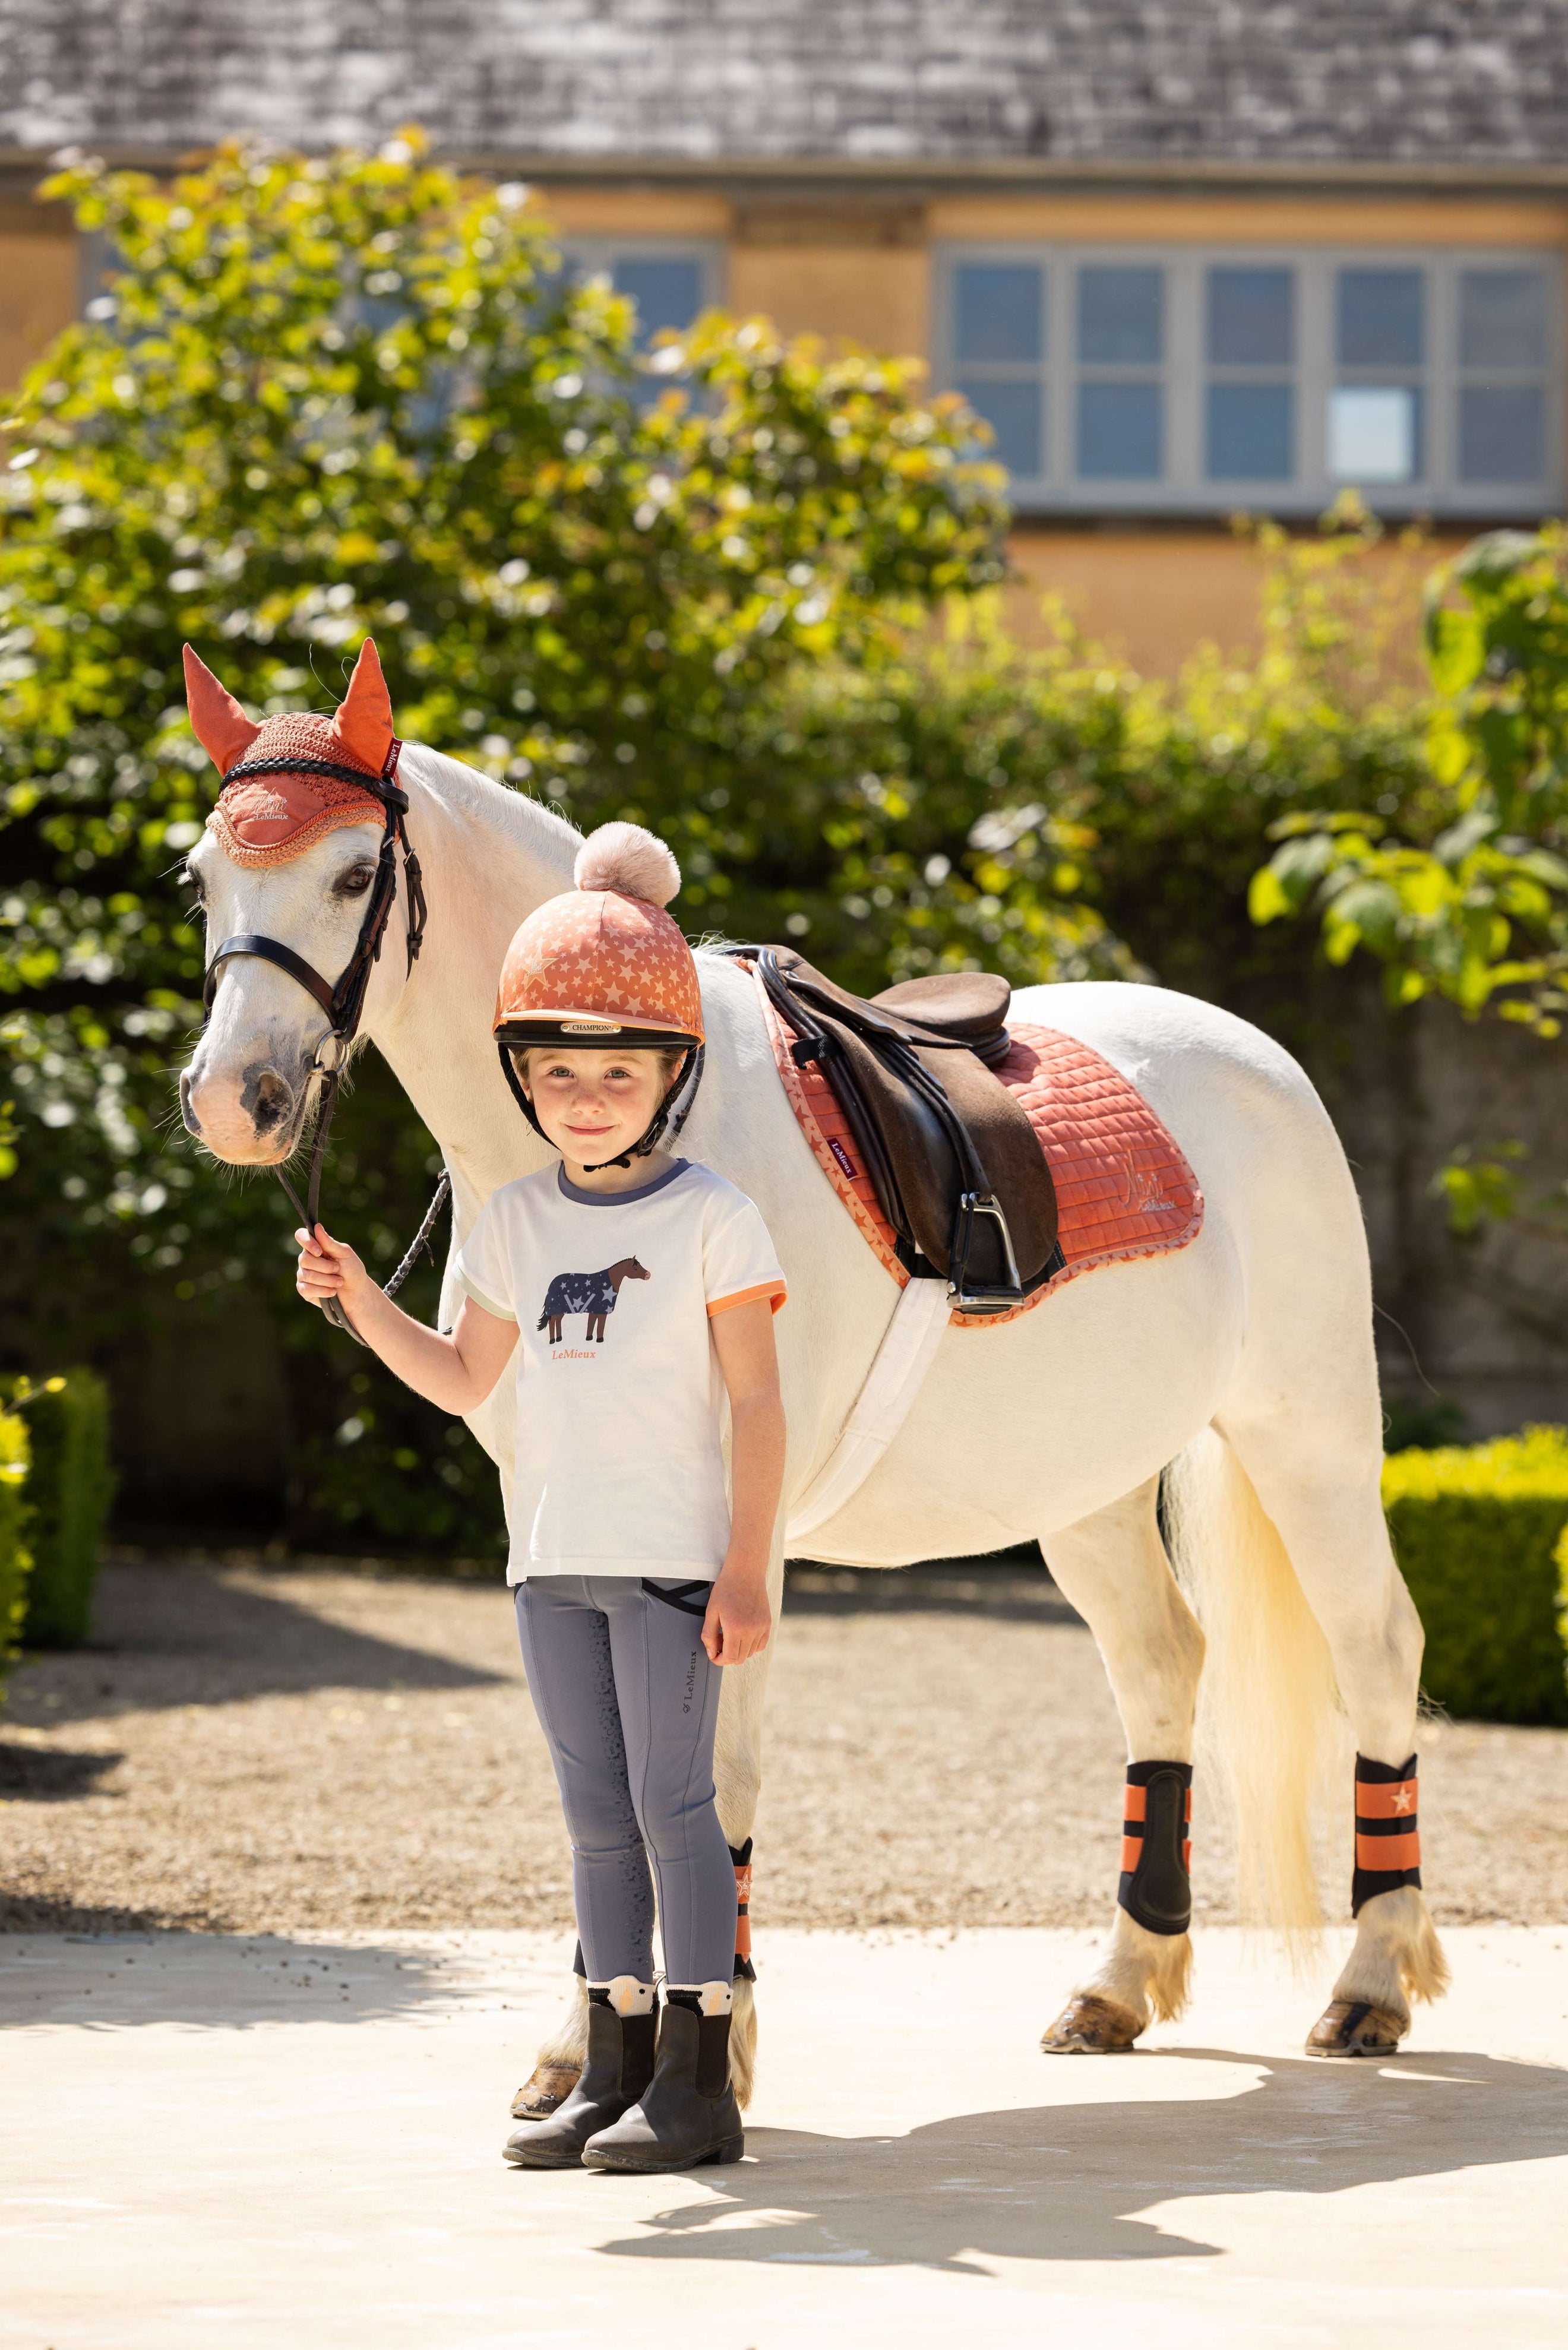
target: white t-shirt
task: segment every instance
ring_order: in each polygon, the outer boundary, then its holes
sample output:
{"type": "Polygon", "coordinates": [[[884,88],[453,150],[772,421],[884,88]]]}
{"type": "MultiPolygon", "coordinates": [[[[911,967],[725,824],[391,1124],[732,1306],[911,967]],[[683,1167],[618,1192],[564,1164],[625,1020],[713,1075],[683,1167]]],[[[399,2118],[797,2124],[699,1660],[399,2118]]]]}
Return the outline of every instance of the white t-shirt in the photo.
{"type": "Polygon", "coordinates": [[[519,1325],[515,1471],[509,1512],[509,1583],[556,1574],[712,1578],[724,1562],[731,1513],[721,1440],[725,1393],[709,1327],[711,1316],[765,1295],[778,1310],[787,1292],[762,1214],[747,1196],[709,1168],[683,1160],[641,1189],[619,1194],[591,1192],[569,1183],[563,1167],[551,1168],[500,1188],[490,1199],[457,1259],[459,1283],[483,1310],[519,1325]]]}

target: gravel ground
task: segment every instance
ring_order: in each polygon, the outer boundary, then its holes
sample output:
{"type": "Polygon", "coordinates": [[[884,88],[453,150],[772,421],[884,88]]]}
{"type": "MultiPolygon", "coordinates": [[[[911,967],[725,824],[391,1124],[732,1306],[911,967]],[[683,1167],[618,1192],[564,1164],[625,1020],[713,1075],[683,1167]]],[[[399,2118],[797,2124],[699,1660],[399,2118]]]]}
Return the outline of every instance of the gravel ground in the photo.
{"type": "MultiPolygon", "coordinates": [[[[553,1780],[523,1683],[510,1608],[500,1588],[321,1562],[279,1569],[121,1560],[104,1571],[97,1640],[85,1651],[33,1658],[16,1670],[0,1728],[0,1929],[111,1930],[168,1925],[219,1930],[422,1927],[555,1927],[570,1923],[566,1857],[553,1780]]],[[[1115,1888],[1122,1754],[1116,1713],[1090,1637],[1041,1575],[963,1564],[883,1576],[796,1569],[772,1679],[767,1777],[758,1832],[757,1922],[824,1927],[1068,1926],[1099,1922],[1115,1888]]],[[[1428,1888],[1440,1918],[1568,1921],[1568,1733],[1443,1722],[1422,1736],[1428,1888]]],[[[1206,1814],[1199,1783],[1198,1908],[1214,1919],[1229,1916],[1224,1833],[1206,1814]]],[[[1348,1876],[1348,1818],[1330,1850],[1335,1893],[1348,1876]]]]}

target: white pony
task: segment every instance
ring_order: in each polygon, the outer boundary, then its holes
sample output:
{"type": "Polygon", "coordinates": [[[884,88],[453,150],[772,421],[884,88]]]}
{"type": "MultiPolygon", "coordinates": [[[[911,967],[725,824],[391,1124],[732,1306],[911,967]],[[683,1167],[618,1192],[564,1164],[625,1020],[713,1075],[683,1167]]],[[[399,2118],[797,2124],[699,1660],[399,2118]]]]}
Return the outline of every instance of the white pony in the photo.
{"type": "MultiPolygon", "coordinates": [[[[1264,1035],[1213,1006],[1151,987],[1086,983],[1027,989],[1014,996],[1014,1015],[1081,1039],[1133,1080],[1184,1150],[1207,1200],[1201,1232],[1179,1253],[1093,1271],[1002,1327],[945,1330],[903,1430],[859,1491],[810,1540],[813,1556],[882,1568],[1038,1539],[1054,1580],[1090,1626],[1112,1682],[1131,1759],[1189,1760],[1206,1646],[1205,1711],[1233,1788],[1244,1896],[1260,1919],[1300,1936],[1322,1920],[1308,1834],[1311,1788],[1344,1709],[1361,1756],[1398,1767],[1414,1749],[1422,1631],[1390,1552],[1378,1492],[1382,1449],[1367,1255],[1357,1197],[1331,1122],[1300,1068],[1264,1035]],[[1180,1582],[1168,1557],[1156,1509],[1168,1466],[1168,1493],[1180,1582]]],[[[425,747],[405,745],[399,771],[430,905],[423,956],[406,976],[401,887],[362,1021],[442,1149],[454,1186],[454,1252],[493,1188],[539,1166],[545,1153],[510,1098],[490,1036],[496,977],[512,931],[535,905],[568,887],[579,835],[543,806],[425,747]]],[[[779,1247],[792,1301],[777,1326],[789,1432],[786,1509],[831,1456],[899,1295],[819,1169],[785,1099],[752,981],[723,959],[701,956],[708,1067],[681,1143],[755,1199],[779,1247]]],[[[272,1167],[294,1152],[307,1120],[325,1015],[301,984],[268,962],[227,961],[208,1024],[180,1085],[188,1128],[223,1162],[272,1167]]],[[[189,859],[213,942],[246,931],[283,941],[330,979],[350,960],[381,828],[369,822],[334,830],[286,863],[242,868],[210,830],[189,859]]],[[[1184,2004],[1189,1939],[1148,1932],[1117,1907],[1100,1970],[1044,2044],[1066,2049],[1118,2047],[1184,2004]]],[[[1421,1892],[1404,1885],[1365,1902],[1334,1997],[1409,2025],[1409,1998],[1438,1996],[1447,1974],[1421,1892]]],[[[724,1674],[715,1764],[720,1817],[732,1846],[751,1835],[761,1776],[765,1657],[724,1674]]],[[[514,1384],[504,1379],[471,1425],[509,1480],[514,1384]]],[[[580,2006],[540,2054],[541,2068],[574,2066],[581,2055],[580,2006]]],[[[738,1986],[737,2079],[749,2084],[756,2028],[749,1987],[738,1986]]],[[[1199,1773],[1199,1855],[1209,1783],[1199,1773]]],[[[329,1162],[322,1216],[333,1229],[329,1162]]],[[[457,1304],[449,1269],[442,1320],[457,1304]]]]}

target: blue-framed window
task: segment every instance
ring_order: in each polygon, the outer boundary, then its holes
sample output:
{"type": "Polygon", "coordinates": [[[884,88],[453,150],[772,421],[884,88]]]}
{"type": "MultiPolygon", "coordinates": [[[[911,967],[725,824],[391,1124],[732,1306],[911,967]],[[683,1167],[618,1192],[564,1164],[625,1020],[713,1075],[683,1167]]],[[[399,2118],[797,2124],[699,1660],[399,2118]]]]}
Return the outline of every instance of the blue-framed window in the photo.
{"type": "MultiPolygon", "coordinates": [[[[637,306],[637,341],[639,351],[648,350],[663,330],[682,331],[704,310],[722,299],[723,248],[718,242],[652,239],[601,239],[568,237],[562,240],[563,256],[568,269],[580,276],[606,276],[617,292],[628,296],[637,306]]],[[[656,397],[660,380],[656,375],[649,380],[649,397],[656,397]]]]}
{"type": "Polygon", "coordinates": [[[1545,255],[1489,251],[1212,250],[950,245],[939,255],[938,371],[988,422],[1020,508],[1317,511],[1350,485],[1384,511],[1534,516],[1563,503],[1560,329],[1555,265],[1545,255]]]}

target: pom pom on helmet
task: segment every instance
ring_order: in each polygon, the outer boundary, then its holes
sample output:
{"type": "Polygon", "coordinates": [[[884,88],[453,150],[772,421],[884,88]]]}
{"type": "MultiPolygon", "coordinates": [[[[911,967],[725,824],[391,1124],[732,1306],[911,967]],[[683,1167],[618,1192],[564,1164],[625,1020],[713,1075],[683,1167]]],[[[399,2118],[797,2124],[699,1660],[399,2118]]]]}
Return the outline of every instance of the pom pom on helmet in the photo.
{"type": "Polygon", "coordinates": [[[667,906],[680,889],[681,875],[676,858],[666,843],[642,827],[617,820],[599,827],[584,841],[574,866],[574,881],[577,890],[591,892],[611,891],[659,907],[667,906]]]}

